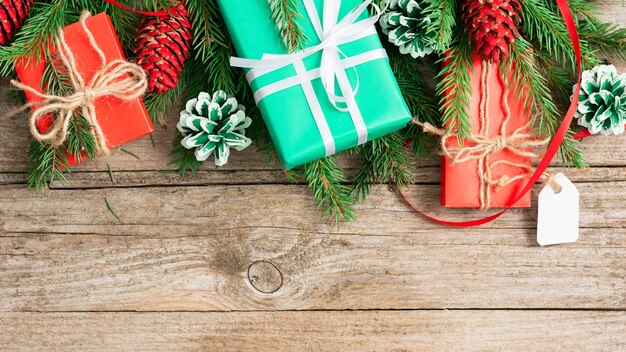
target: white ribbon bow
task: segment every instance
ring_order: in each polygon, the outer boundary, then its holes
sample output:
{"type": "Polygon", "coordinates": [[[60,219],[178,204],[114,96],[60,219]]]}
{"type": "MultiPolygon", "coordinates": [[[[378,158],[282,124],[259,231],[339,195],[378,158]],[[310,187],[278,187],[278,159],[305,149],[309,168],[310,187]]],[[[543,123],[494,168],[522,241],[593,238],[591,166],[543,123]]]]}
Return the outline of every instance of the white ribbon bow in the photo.
{"type": "Polygon", "coordinates": [[[314,78],[319,77],[332,106],[339,111],[350,113],[358,135],[358,144],[367,142],[367,129],[355,100],[359,87],[359,78],[355,66],[366,62],[388,57],[383,49],[377,49],[349,58],[341,50],[338,46],[372,35],[376,34],[375,24],[381,16],[382,10],[370,0],[366,0],[347,14],[342,20],[338,22],[341,0],[324,1],[322,22],[313,0],[303,0],[306,11],[321,43],[292,54],[264,54],[260,60],[234,57],[230,61],[232,66],[252,69],[247,74],[247,78],[250,83],[258,77],[290,65],[295,67],[297,75],[294,79],[287,79],[259,89],[255,94],[257,102],[269,95],[298,84],[302,84],[308,102],[325,145],[327,155],[334,154],[335,148],[333,138],[310,82],[314,78]],[[319,52],[322,54],[319,69],[307,72],[303,64],[304,59],[319,52]],[[356,21],[371,6],[375,9],[375,15],[362,20],[356,21]],[[353,88],[346,72],[350,68],[354,70],[356,82],[353,88]],[[335,93],[336,82],[342,95],[335,93]]]}

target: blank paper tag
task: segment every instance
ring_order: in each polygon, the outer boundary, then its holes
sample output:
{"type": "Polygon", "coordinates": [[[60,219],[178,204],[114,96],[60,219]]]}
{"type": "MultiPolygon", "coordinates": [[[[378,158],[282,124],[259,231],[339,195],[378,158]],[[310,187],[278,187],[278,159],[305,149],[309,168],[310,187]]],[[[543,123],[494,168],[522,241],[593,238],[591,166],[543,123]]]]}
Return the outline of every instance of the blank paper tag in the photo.
{"type": "Polygon", "coordinates": [[[574,242],[579,238],[579,193],[575,185],[562,173],[559,173],[554,176],[553,180],[561,186],[561,191],[557,194],[549,183],[543,188],[539,194],[538,201],[538,211],[537,242],[542,246],[574,242]]]}

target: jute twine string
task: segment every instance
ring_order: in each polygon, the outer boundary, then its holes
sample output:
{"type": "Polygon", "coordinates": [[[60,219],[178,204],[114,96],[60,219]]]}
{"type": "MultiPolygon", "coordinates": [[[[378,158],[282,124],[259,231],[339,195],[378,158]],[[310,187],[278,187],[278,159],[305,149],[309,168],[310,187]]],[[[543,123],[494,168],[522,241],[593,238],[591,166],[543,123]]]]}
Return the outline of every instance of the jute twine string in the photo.
{"type": "MultiPolygon", "coordinates": [[[[456,137],[455,133],[447,129],[441,129],[413,118],[412,122],[421,127],[427,133],[441,136],[441,150],[443,155],[450,159],[452,163],[461,163],[473,160],[478,160],[478,174],[480,183],[479,194],[480,210],[490,209],[491,201],[491,187],[503,187],[532,175],[534,169],[528,165],[505,160],[490,161],[491,154],[505,149],[520,157],[535,158],[540,156],[532,150],[548,145],[550,139],[538,139],[530,132],[532,127],[529,123],[515,130],[511,134],[507,134],[507,126],[511,117],[511,113],[508,101],[509,89],[506,84],[501,101],[504,116],[498,136],[488,137],[489,127],[488,109],[490,97],[488,87],[488,83],[491,72],[491,66],[483,60],[480,85],[481,99],[479,106],[479,121],[480,125],[479,132],[466,138],[466,144],[462,147],[449,145],[448,140],[456,137]],[[504,175],[496,179],[491,175],[494,168],[502,165],[515,167],[525,171],[514,176],[504,175]]],[[[549,183],[558,194],[562,188],[545,172],[542,178],[545,183],[549,183]]]]}
{"type": "Polygon", "coordinates": [[[36,140],[49,143],[54,146],[61,146],[66,140],[70,123],[76,115],[82,116],[91,127],[90,132],[97,138],[99,154],[108,154],[109,150],[106,142],[106,138],[96,117],[94,102],[99,98],[107,96],[114,97],[124,101],[129,101],[142,97],[147,89],[147,81],[145,73],[141,67],[135,64],[119,59],[107,62],[104,54],[87,25],[86,21],[91,15],[87,10],[81,14],[79,22],[87,36],[92,49],[97,53],[101,63],[100,69],[95,73],[90,81],[86,82],[83,76],[79,73],[74,55],[66,42],[63,29],[59,27],[56,47],[60,61],[65,68],[74,92],[66,96],[60,96],[43,93],[32,87],[12,79],[11,84],[40,98],[40,101],[26,104],[12,114],[18,113],[32,107],[36,107],[29,117],[30,132],[36,140]],[[56,115],[50,128],[44,132],[40,132],[37,126],[38,119],[56,115]]]}

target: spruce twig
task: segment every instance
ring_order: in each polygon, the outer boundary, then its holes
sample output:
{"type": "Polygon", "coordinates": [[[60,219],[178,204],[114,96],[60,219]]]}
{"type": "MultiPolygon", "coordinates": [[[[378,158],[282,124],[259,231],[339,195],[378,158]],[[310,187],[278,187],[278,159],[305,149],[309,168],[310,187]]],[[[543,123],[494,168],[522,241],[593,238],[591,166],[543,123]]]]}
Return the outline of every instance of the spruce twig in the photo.
{"type": "Polygon", "coordinates": [[[388,182],[396,184],[399,190],[405,186],[412,183],[412,172],[410,171],[411,165],[406,156],[406,149],[403,144],[405,140],[399,132],[396,132],[369,142],[356,149],[364,160],[362,168],[355,177],[352,193],[356,199],[365,200],[370,191],[371,184],[388,182]]]}
{"type": "Polygon", "coordinates": [[[271,16],[279,31],[285,45],[288,48],[289,52],[294,52],[302,48],[306,44],[307,38],[304,34],[301,26],[298,21],[301,17],[299,13],[299,2],[295,0],[267,0],[271,11],[271,16]]]}
{"type": "Polygon", "coordinates": [[[471,135],[471,125],[469,115],[469,98],[472,93],[470,78],[470,73],[473,63],[471,50],[467,36],[464,31],[461,29],[456,31],[456,38],[447,54],[439,62],[444,63],[443,67],[437,76],[439,80],[436,89],[437,94],[440,98],[440,110],[442,114],[442,123],[447,126],[449,131],[455,131],[460,141],[471,135]]]}
{"type": "MultiPolygon", "coordinates": [[[[512,80],[511,84],[515,87],[519,98],[524,99],[524,105],[527,111],[533,112],[532,123],[538,125],[539,133],[541,137],[549,137],[554,135],[558,128],[561,122],[559,110],[552,100],[550,92],[546,84],[546,79],[541,75],[536,66],[535,60],[531,54],[531,46],[525,39],[520,37],[512,46],[511,55],[504,64],[503,71],[503,77],[509,77],[509,73],[512,72],[512,80]]],[[[568,134],[561,145],[560,152],[565,163],[571,163],[580,168],[587,167],[582,153],[577,146],[578,142],[573,139],[571,134],[568,134]]]]}
{"type": "Polygon", "coordinates": [[[350,194],[350,189],[344,184],[347,180],[342,170],[337,164],[334,156],[331,156],[303,165],[303,172],[306,179],[316,198],[319,208],[327,208],[324,212],[324,216],[330,215],[335,217],[335,221],[339,222],[342,218],[349,221],[355,219],[356,215],[353,209],[354,199],[350,194]]]}
{"type": "Polygon", "coordinates": [[[433,36],[434,43],[429,43],[429,45],[434,45],[438,53],[444,53],[449,47],[452,41],[457,20],[456,10],[458,5],[457,0],[431,0],[430,3],[424,12],[430,21],[427,31],[429,33],[436,33],[436,36],[433,36]]]}

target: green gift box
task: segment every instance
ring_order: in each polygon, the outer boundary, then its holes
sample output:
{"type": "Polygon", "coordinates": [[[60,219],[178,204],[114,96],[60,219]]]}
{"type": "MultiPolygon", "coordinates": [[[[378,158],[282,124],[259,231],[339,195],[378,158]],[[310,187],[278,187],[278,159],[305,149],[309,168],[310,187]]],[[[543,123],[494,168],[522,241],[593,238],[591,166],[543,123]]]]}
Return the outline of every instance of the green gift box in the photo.
{"type": "Polygon", "coordinates": [[[374,26],[377,18],[368,16],[367,7],[371,1],[351,0],[301,0],[299,4],[300,24],[308,40],[308,47],[290,56],[271,17],[271,12],[266,0],[217,0],[239,57],[231,60],[233,65],[247,68],[247,77],[272,138],[280,160],[285,169],[290,169],[397,131],[409,122],[411,115],[402,96],[374,26]]]}

